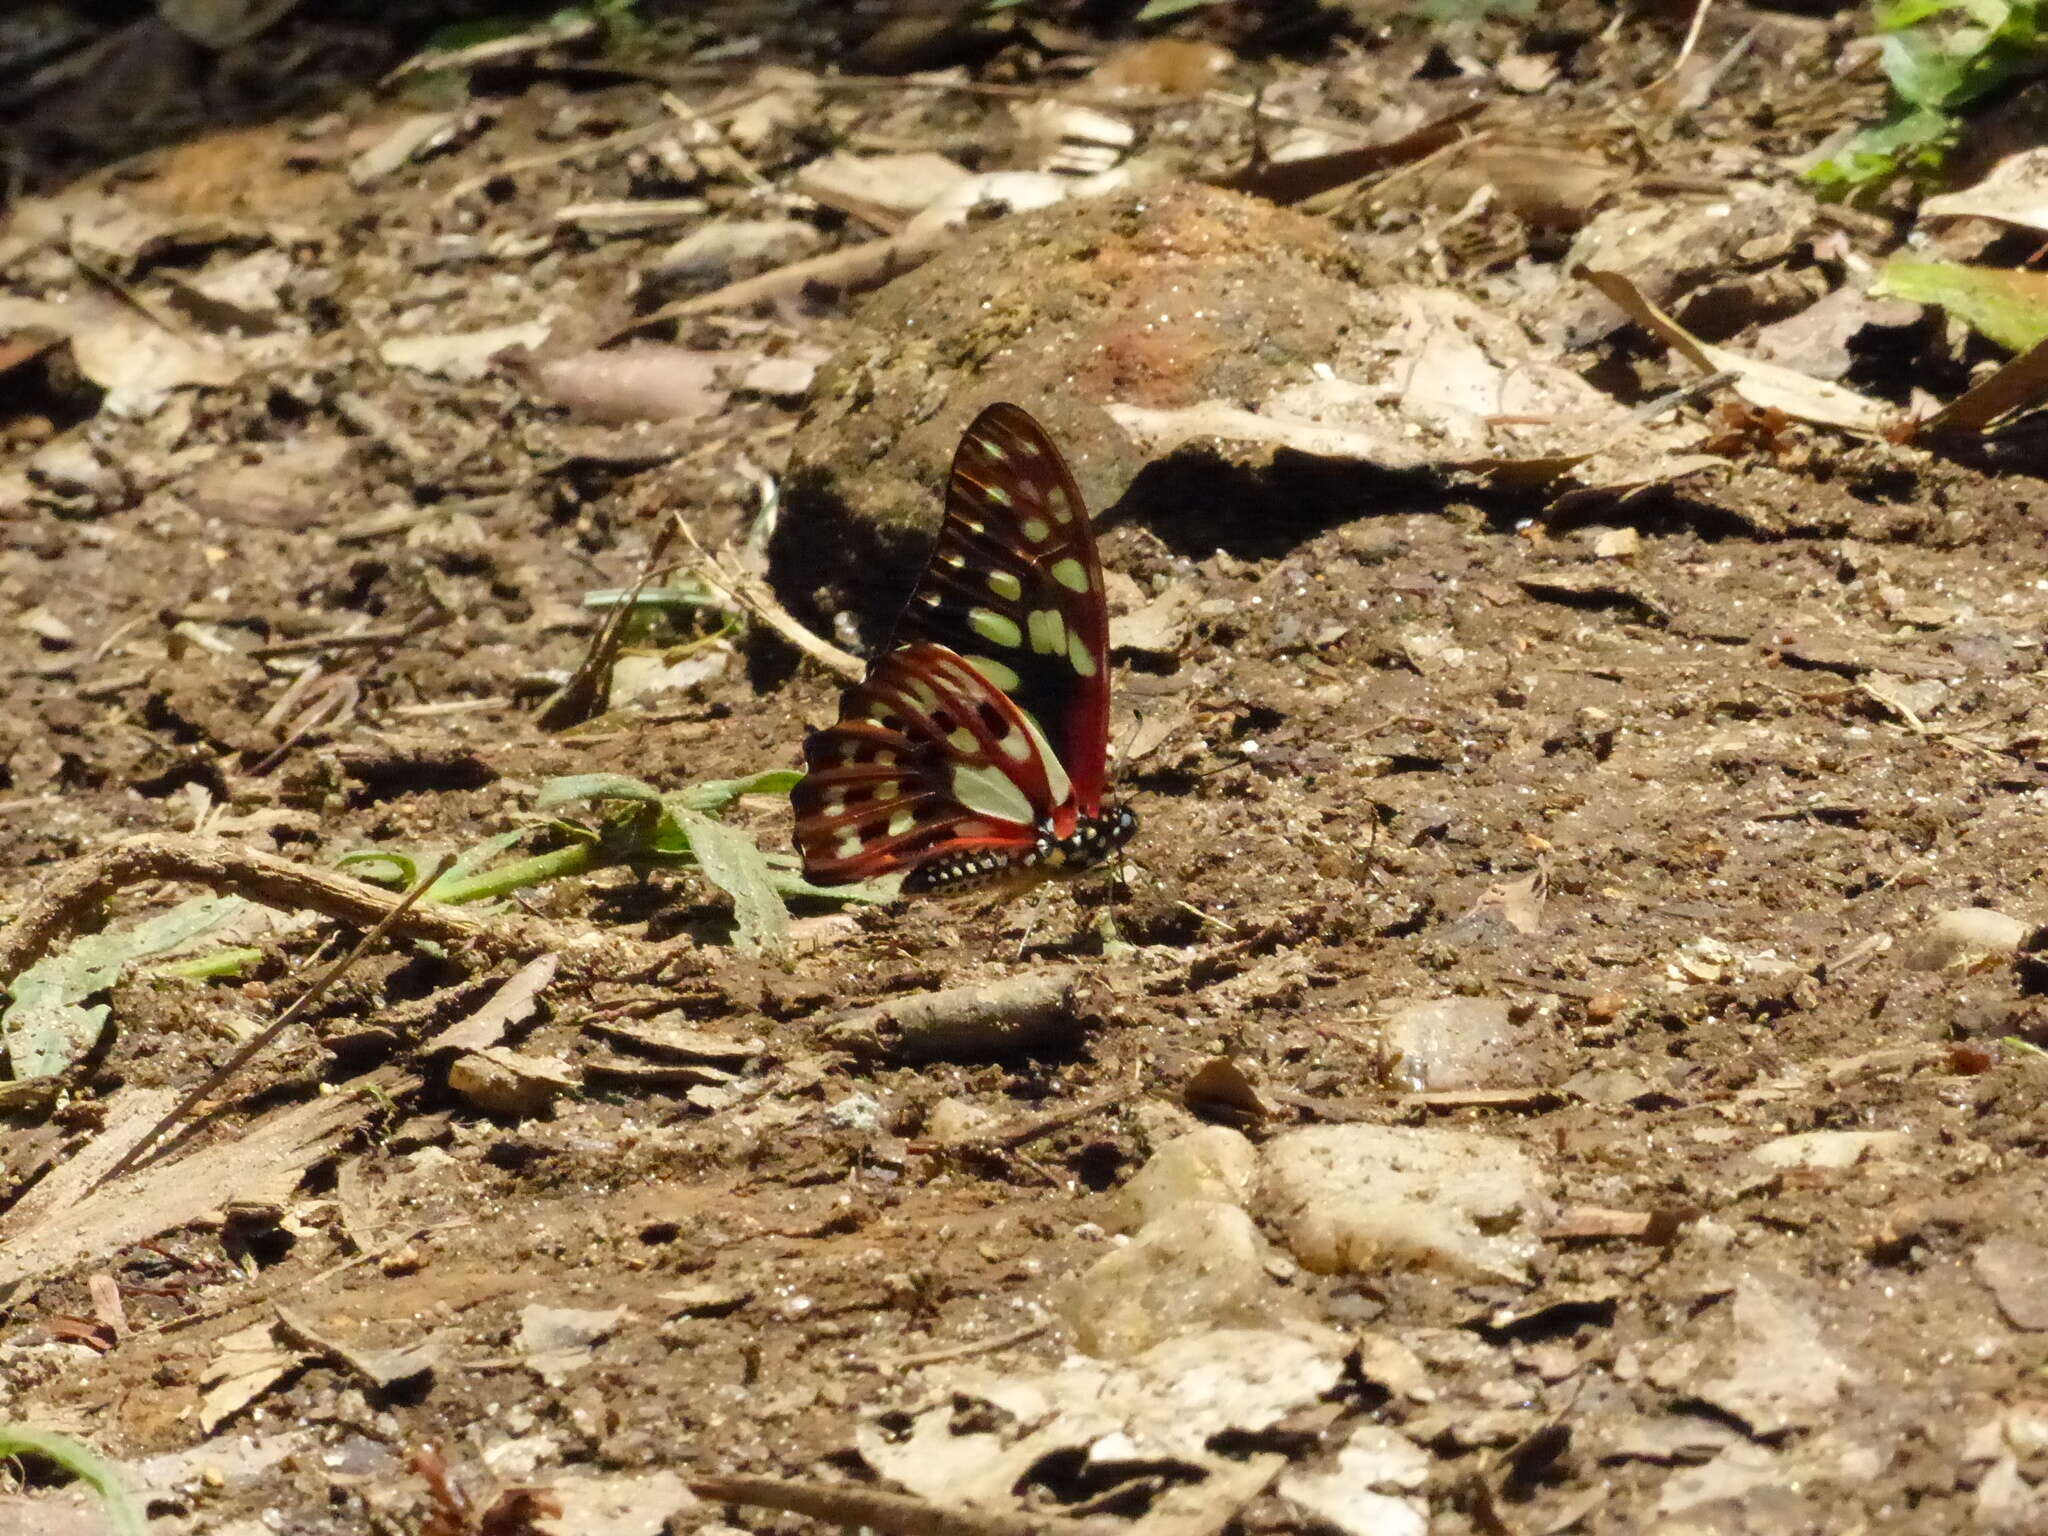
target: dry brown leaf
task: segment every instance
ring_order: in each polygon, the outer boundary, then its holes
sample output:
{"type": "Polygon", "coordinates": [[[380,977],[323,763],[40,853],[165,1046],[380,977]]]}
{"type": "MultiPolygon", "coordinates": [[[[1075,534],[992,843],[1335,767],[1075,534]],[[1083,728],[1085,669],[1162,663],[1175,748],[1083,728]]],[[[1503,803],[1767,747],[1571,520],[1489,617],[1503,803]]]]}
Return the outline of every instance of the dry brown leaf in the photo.
{"type": "Polygon", "coordinates": [[[1589,282],[1636,321],[1707,372],[1735,372],[1734,390],[1744,399],[1761,408],[1779,410],[1796,419],[1868,435],[1883,435],[1898,419],[1896,408],[1837,385],[1700,341],[1657,306],[1651,303],[1623,273],[1580,266],[1572,274],[1589,282]]]}
{"type": "Polygon", "coordinates": [[[1286,205],[1298,203],[1395,167],[1415,162],[1454,143],[1463,125],[1481,109],[1475,104],[1456,110],[1400,138],[1385,143],[1259,163],[1215,181],[1214,185],[1286,205]]]}
{"type": "Polygon", "coordinates": [[[1574,230],[1582,226],[1606,197],[1627,180],[1628,170],[1597,154],[1545,145],[1481,143],[1459,153],[1425,183],[1429,198],[1439,209],[1462,209],[1481,191],[1489,192],[1499,205],[1521,220],[1546,228],[1574,230]]]}
{"type": "Polygon", "coordinates": [[[25,331],[58,334],[68,338],[80,372],[106,392],[105,409],[116,415],[147,415],[171,390],[191,386],[226,386],[242,376],[242,364],[232,355],[162,326],[131,307],[102,293],[81,293],[62,304],[0,295],[0,334],[25,331]]]}
{"type": "Polygon", "coordinates": [[[2048,148],[2036,147],[2021,151],[2000,161],[1983,179],[1968,188],[1928,197],[1919,205],[1920,218],[1974,216],[2048,232],[2048,148]]]}
{"type": "Polygon", "coordinates": [[[534,349],[544,345],[552,329],[545,320],[459,332],[417,334],[393,337],[381,344],[378,354],[386,363],[444,377],[457,382],[471,382],[486,376],[498,354],[517,348],[534,349]]]}
{"type": "Polygon", "coordinates": [[[270,1323],[260,1321],[222,1339],[200,1382],[204,1389],[199,1406],[199,1422],[202,1432],[211,1436],[219,1427],[304,1364],[307,1357],[299,1351],[282,1349],[274,1342],[270,1323]]]}
{"type": "Polygon", "coordinates": [[[1049,100],[1013,105],[1011,110],[1020,130],[1019,163],[1031,169],[1074,175],[1095,175],[1113,168],[1136,141],[1136,130],[1130,123],[1099,110],[1076,103],[1049,100]]]}
{"type": "Polygon", "coordinates": [[[1972,434],[1982,432],[2000,419],[2040,399],[2048,390],[2048,340],[2042,341],[1996,370],[1946,407],[1911,429],[1911,437],[1932,439],[1944,433],[1972,434]]]}
{"type": "Polygon", "coordinates": [[[1231,51],[1216,44],[1173,38],[1157,38],[1114,49],[1088,77],[1089,85],[1106,92],[1132,91],[1194,96],[1208,89],[1236,60],[1231,51]]]}
{"type": "Polygon", "coordinates": [[[610,351],[594,351],[550,359],[506,358],[505,363],[540,399],[565,408],[580,419],[612,424],[700,419],[715,414],[724,404],[728,392],[718,379],[718,369],[734,360],[727,354],[647,342],[610,351]]]}
{"type": "Polygon", "coordinates": [[[100,1188],[97,1181],[157,1123],[180,1095],[170,1090],[122,1089],[110,1123],[93,1144],[47,1177],[0,1219],[0,1301],[19,1285],[121,1249],[197,1219],[233,1198],[287,1193],[307,1167],[364,1122],[382,1113],[382,1104],[419,1086],[416,1078],[386,1070],[355,1081],[363,1092],[322,1098],[267,1114],[184,1157],[165,1155],[100,1188]]]}
{"type": "Polygon", "coordinates": [[[966,168],[935,152],[917,152],[872,157],[837,152],[809,163],[795,177],[795,190],[829,206],[891,230],[973,175],[966,168]]]}
{"type": "Polygon", "coordinates": [[[348,173],[351,183],[359,189],[367,187],[398,169],[417,155],[450,142],[459,130],[464,115],[454,110],[409,115],[390,127],[349,162],[348,173]]]}
{"type": "Polygon", "coordinates": [[[1152,456],[1164,455],[1190,441],[1205,438],[1256,443],[1324,457],[1396,464],[1413,463],[1413,448],[1390,435],[1383,436],[1368,429],[1328,426],[1314,422],[1253,412],[1219,399],[1187,407],[1160,409],[1115,403],[1106,407],[1108,414],[1152,456]]]}

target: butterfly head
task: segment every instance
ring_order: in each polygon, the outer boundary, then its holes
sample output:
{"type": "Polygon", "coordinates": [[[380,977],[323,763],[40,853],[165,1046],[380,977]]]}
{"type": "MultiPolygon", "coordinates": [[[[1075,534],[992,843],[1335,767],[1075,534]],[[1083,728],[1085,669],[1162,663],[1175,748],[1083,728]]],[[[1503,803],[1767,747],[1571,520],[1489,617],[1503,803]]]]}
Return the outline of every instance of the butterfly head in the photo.
{"type": "Polygon", "coordinates": [[[1099,865],[1134,838],[1139,823],[1135,811],[1126,806],[1111,804],[1095,815],[1078,817],[1073,831],[1064,837],[1056,835],[1050,823],[1040,823],[1032,848],[1022,855],[1021,863],[1044,870],[1050,875],[1067,876],[1083,873],[1099,865]]]}

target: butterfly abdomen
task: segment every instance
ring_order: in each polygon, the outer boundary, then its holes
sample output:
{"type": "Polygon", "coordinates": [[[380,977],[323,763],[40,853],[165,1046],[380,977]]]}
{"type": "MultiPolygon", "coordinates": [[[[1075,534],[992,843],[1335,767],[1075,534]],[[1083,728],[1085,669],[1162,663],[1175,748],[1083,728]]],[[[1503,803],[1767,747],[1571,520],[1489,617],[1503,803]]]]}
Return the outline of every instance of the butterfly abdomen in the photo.
{"type": "Polygon", "coordinates": [[[1134,837],[1138,827],[1138,815],[1127,807],[1112,806],[1098,816],[1081,818],[1072,833],[1061,838],[1042,826],[1030,846],[1024,848],[962,850],[917,866],[906,876],[902,888],[907,894],[966,889],[1002,879],[1023,889],[1049,880],[1077,878],[1099,867],[1134,837]]]}

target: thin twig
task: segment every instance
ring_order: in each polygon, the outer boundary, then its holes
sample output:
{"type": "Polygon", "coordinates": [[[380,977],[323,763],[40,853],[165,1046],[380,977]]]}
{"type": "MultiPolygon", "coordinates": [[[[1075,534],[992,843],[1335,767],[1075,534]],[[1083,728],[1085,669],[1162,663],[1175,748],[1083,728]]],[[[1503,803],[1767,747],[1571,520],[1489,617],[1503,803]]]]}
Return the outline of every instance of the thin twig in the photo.
{"type": "Polygon", "coordinates": [[[847,682],[856,685],[865,679],[868,663],[810,631],[784,609],[761,580],[732,567],[703,548],[686,525],[681,530],[697,556],[694,573],[744,615],[770,629],[798,650],[847,682]]]}
{"type": "Polygon", "coordinates": [[[471,176],[456,184],[446,196],[449,201],[458,200],[500,178],[566,163],[611,149],[626,149],[655,140],[673,131],[673,125],[666,119],[632,128],[601,138],[547,153],[514,158],[502,162],[488,171],[471,176]]]}
{"type": "Polygon", "coordinates": [[[330,964],[267,1028],[258,1032],[144,1133],[93,1187],[103,1186],[133,1167],[164,1133],[184,1119],[197,1104],[209,1097],[327,993],[339,979],[403,917],[454,863],[454,855],[444,853],[383,918],[350,950],[330,964]]]}
{"type": "Polygon", "coordinates": [[[1121,1106],[1135,1096],[1139,1090],[1132,1088],[1110,1093],[1079,1105],[1071,1106],[1049,1114],[1033,1117],[1023,1124],[980,1139],[986,1144],[1008,1150],[1015,1150],[1043,1137],[1106,1110],[1121,1106]]]}
{"type": "Polygon", "coordinates": [[[1701,36],[1706,17],[1714,0],[1698,0],[1691,18],[1687,33],[1675,58],[1667,71],[1647,88],[1645,94],[1677,76],[1689,60],[1701,36]]]}
{"type": "Polygon", "coordinates": [[[624,601],[613,606],[572,677],[544,703],[535,721],[543,730],[556,731],[584,723],[609,706],[610,687],[617,656],[635,606],[664,560],[674,537],[674,527],[659,531],[624,601]]]}
{"type": "MultiPolygon", "coordinates": [[[[124,888],[153,881],[182,881],[237,895],[283,911],[307,910],[359,926],[374,925],[391,913],[399,898],[392,892],[345,874],[203,838],[177,834],[144,834],[103,849],[56,872],[0,932],[0,978],[12,978],[76,933],[98,927],[104,904],[124,888]]],[[[435,905],[408,913],[402,931],[452,947],[466,946],[505,931],[499,924],[456,909],[435,905]]],[[[499,948],[499,952],[529,954],[573,944],[568,934],[550,924],[499,948]]]]}
{"type": "Polygon", "coordinates": [[[1631,413],[1631,421],[1646,425],[1667,411],[1700,401],[1712,393],[1739,380],[1741,375],[1737,369],[1721,369],[1661,394],[1637,407],[1631,413]]]}
{"type": "Polygon", "coordinates": [[[987,1339],[898,1356],[891,1360],[877,1363],[876,1368],[890,1373],[995,1352],[1028,1342],[1048,1332],[1053,1326],[1050,1320],[1045,1320],[987,1339]]]}
{"type": "Polygon", "coordinates": [[[266,660],[338,650],[348,650],[402,644],[426,630],[446,621],[446,612],[437,612],[424,621],[417,619],[404,625],[370,629],[345,633],[300,636],[255,647],[245,654],[253,659],[266,660]]]}
{"type": "Polygon", "coordinates": [[[307,1279],[265,1285],[257,1293],[234,1298],[134,1330],[134,1337],[173,1332],[238,1312],[267,1305],[288,1288],[295,1296],[304,1296],[335,1277],[364,1264],[379,1261],[420,1238],[473,1225],[467,1217],[408,1229],[396,1236],[331,1265],[307,1279]]]}
{"type": "Polygon", "coordinates": [[[606,347],[627,336],[669,321],[789,299],[816,288],[843,294],[874,289],[924,263],[961,233],[958,224],[944,224],[916,233],[889,236],[802,259],[759,274],[735,280],[711,292],[678,299],[616,328],[599,345],[606,347]]]}
{"type": "Polygon", "coordinates": [[[866,1527],[889,1536],[1108,1536],[1128,1530],[1122,1522],[1103,1518],[1084,1519],[941,1507],[914,1496],[849,1485],[814,1483],[766,1477],[694,1477],[689,1480],[690,1491],[705,1501],[762,1507],[805,1515],[849,1528],[866,1527]]]}
{"type": "Polygon", "coordinates": [[[111,271],[84,256],[74,242],[65,253],[84,275],[108,289],[113,295],[155,326],[202,351],[225,357],[226,353],[213,338],[182,322],[168,306],[145,295],[111,271]]]}
{"type": "Polygon", "coordinates": [[[726,133],[673,92],[664,91],[661,98],[664,108],[708,136],[724,152],[743,178],[757,191],[774,193],[776,188],[732,141],[726,133]]]}

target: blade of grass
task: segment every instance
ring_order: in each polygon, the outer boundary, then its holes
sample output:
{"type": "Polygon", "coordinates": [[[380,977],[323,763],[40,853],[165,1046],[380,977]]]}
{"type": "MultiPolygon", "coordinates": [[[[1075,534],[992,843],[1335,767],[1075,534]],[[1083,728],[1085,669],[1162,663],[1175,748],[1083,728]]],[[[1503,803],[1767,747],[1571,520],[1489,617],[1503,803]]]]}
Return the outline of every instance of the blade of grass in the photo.
{"type": "Polygon", "coordinates": [[[55,1464],[91,1487],[101,1500],[115,1536],[148,1536],[147,1523],[142,1507],[126,1487],[117,1468],[84,1443],[67,1435],[23,1424],[0,1422],[0,1457],[36,1455],[55,1464]]]}

